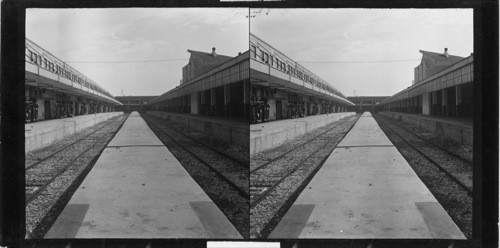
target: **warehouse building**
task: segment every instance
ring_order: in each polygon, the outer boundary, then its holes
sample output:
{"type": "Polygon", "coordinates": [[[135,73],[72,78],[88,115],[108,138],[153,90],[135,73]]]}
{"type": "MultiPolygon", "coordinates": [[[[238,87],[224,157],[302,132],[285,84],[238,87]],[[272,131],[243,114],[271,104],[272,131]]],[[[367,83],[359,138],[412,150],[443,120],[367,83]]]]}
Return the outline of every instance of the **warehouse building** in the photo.
{"type": "Polygon", "coordinates": [[[25,100],[26,122],[34,122],[36,121],[69,117],[81,115],[115,111],[115,107],[121,105],[111,94],[95,82],[84,75],[32,41],[26,38],[25,45],[25,100]]]}
{"type": "Polygon", "coordinates": [[[251,106],[251,119],[252,123],[262,122],[274,120],[294,118],[331,113],[343,112],[347,111],[347,106],[355,106],[343,94],[330,84],[290,58],[263,40],[250,33],[250,71],[251,88],[250,92],[251,106]]]}
{"type": "Polygon", "coordinates": [[[473,115],[473,73],[474,67],[472,54],[467,57],[462,57],[450,55],[446,47],[443,53],[437,53],[425,51],[419,51],[423,54],[421,62],[414,70],[414,81],[411,86],[399,92],[381,103],[384,110],[389,111],[439,116],[462,117],[471,118],[473,115]]]}
{"type": "Polygon", "coordinates": [[[227,117],[247,118],[249,102],[248,94],[249,86],[249,69],[248,52],[238,54],[238,56],[233,57],[217,54],[214,47],[210,53],[188,50],[191,55],[188,64],[182,68],[182,73],[183,77],[180,85],[156,98],[148,102],[149,110],[200,115],[227,117]]]}

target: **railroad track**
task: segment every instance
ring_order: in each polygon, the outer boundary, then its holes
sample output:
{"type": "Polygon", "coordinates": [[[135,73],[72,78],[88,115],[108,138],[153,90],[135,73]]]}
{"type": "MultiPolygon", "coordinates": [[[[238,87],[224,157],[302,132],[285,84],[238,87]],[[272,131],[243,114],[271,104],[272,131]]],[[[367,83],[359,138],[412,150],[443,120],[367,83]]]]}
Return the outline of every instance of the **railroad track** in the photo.
{"type": "Polygon", "coordinates": [[[331,152],[342,139],[350,130],[359,117],[359,116],[350,117],[347,122],[353,122],[347,127],[341,127],[344,122],[338,124],[333,127],[294,147],[266,162],[251,169],[250,190],[251,194],[250,199],[250,208],[253,209],[261,202],[268,197],[272,195],[274,190],[279,187],[282,182],[293,173],[299,170],[306,165],[309,160],[328,147],[331,152]],[[314,149],[311,151],[307,151],[308,145],[314,149]],[[301,150],[306,152],[305,157],[301,150]]]}
{"type": "MultiPolygon", "coordinates": [[[[473,161],[470,159],[460,154],[452,152],[442,146],[431,141],[415,133],[410,131],[411,130],[403,129],[405,130],[414,136],[431,146],[439,149],[447,153],[451,156],[456,157],[456,158],[461,160],[465,163],[471,166],[473,165],[473,161]]],[[[387,117],[381,115],[377,115],[381,118],[386,121],[387,121],[392,124],[395,125],[393,121],[389,120],[387,117]]]]}
{"type": "MultiPolygon", "coordinates": [[[[173,130],[187,138],[193,141],[198,143],[200,145],[212,150],[220,155],[232,160],[237,164],[241,166],[245,169],[248,169],[249,163],[249,157],[242,158],[240,154],[234,154],[238,151],[231,150],[225,151],[219,147],[220,143],[220,140],[213,139],[212,137],[208,137],[204,135],[197,131],[192,132],[194,130],[181,124],[170,121],[168,127],[173,130]],[[189,135],[185,133],[191,133],[189,135]],[[197,135],[200,138],[196,138],[197,135]],[[205,139],[205,141],[199,141],[205,139]]],[[[160,119],[154,116],[153,115],[152,118],[160,119]]]]}
{"type": "Polygon", "coordinates": [[[280,153],[278,156],[270,158],[270,160],[268,160],[261,164],[257,164],[256,166],[251,166],[250,171],[250,173],[253,173],[265,167],[279,159],[287,155],[303,146],[307,145],[321,136],[329,132],[340,125],[341,124],[339,124],[325,131],[321,132],[317,135],[313,136],[312,138],[307,140],[307,141],[294,146],[283,153],[280,153]]]}
{"type": "MultiPolygon", "coordinates": [[[[27,205],[43,192],[55,179],[91,150],[95,148],[95,145],[102,141],[105,138],[114,132],[106,131],[106,127],[109,127],[114,122],[110,121],[96,130],[59,149],[51,153],[47,156],[26,167],[25,169],[26,181],[25,185],[26,189],[26,196],[25,205],[27,205]]],[[[120,116],[119,120],[127,117],[124,116],[120,116]]]]}
{"type": "MultiPolygon", "coordinates": [[[[248,165],[238,159],[217,150],[215,150],[199,141],[163,123],[148,115],[143,115],[143,117],[154,131],[162,136],[167,138],[192,156],[219,176],[243,196],[247,198],[249,197],[248,184],[248,165]]],[[[159,137],[162,142],[166,145],[165,140],[159,137]]]]}
{"type": "Polygon", "coordinates": [[[422,137],[410,131],[397,126],[384,118],[377,116],[376,121],[384,126],[402,140],[409,146],[416,151],[434,165],[441,171],[453,180],[458,185],[470,195],[472,195],[473,190],[472,181],[472,163],[462,157],[428,141],[422,137]]]}

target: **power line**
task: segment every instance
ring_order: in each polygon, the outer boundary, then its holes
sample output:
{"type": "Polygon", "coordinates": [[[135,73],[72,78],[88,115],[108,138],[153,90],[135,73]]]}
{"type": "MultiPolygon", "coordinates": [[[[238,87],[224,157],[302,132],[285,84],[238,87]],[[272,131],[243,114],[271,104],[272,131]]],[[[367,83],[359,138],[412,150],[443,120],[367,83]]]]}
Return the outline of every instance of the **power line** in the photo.
{"type": "MultiPolygon", "coordinates": [[[[298,61],[296,62],[303,63],[325,63],[338,64],[345,63],[343,64],[354,63],[382,63],[401,62],[418,61],[422,59],[407,59],[405,60],[390,60],[368,61],[298,61]]],[[[66,63],[141,63],[162,62],[177,61],[190,60],[188,59],[162,59],[158,60],[141,60],[119,61],[66,61],[66,63]]]]}
{"type": "Polygon", "coordinates": [[[143,63],[158,62],[162,62],[175,61],[190,60],[188,59],[163,59],[161,60],[139,60],[121,61],[66,61],[66,63],[143,63]]]}
{"type": "Polygon", "coordinates": [[[298,61],[296,62],[303,63],[383,63],[398,62],[417,61],[422,60],[420,59],[408,59],[406,60],[389,60],[371,61],[298,61]]]}

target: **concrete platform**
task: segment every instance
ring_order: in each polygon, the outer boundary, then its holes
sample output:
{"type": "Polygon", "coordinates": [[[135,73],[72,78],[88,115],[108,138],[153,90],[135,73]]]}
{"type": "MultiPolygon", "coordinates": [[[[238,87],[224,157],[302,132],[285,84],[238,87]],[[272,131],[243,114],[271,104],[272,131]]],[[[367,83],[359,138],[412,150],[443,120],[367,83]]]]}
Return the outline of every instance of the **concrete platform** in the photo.
{"type": "Polygon", "coordinates": [[[123,114],[123,112],[108,112],[102,113],[77,116],[69,118],[46,120],[38,122],[30,123],[25,124],[25,152],[28,152],[45,147],[58,140],[92,126],[116,116],[123,114]]]}
{"type": "Polygon", "coordinates": [[[472,146],[473,144],[473,118],[463,118],[449,117],[435,116],[419,114],[413,114],[393,112],[383,111],[385,112],[379,112],[379,114],[387,116],[393,119],[397,119],[401,118],[405,122],[411,123],[424,129],[437,134],[453,140],[460,143],[472,146]]]}
{"type": "Polygon", "coordinates": [[[250,154],[252,155],[277,146],[295,138],[296,137],[307,133],[318,128],[323,127],[342,118],[354,115],[356,112],[345,112],[341,113],[335,113],[311,116],[303,117],[305,118],[287,119],[250,125],[250,154]]]}
{"type": "Polygon", "coordinates": [[[237,118],[232,119],[228,118],[213,116],[208,116],[176,113],[156,111],[148,111],[147,113],[151,115],[181,123],[205,134],[213,136],[232,144],[245,148],[249,148],[249,131],[248,127],[249,125],[248,120],[237,118]]]}
{"type": "Polygon", "coordinates": [[[82,183],[44,238],[48,239],[73,238],[142,238],[146,239],[155,238],[193,238],[210,239],[214,238],[235,239],[243,238],[224,215],[190,176],[171,153],[158,139],[138,114],[134,112],[129,117],[115,137],[107,146],[91,171],[82,183]]]}
{"type": "Polygon", "coordinates": [[[364,114],[328,158],[323,166],[301,194],[268,238],[355,239],[466,239],[449,216],[418,177],[402,156],[382,132],[371,116],[364,114]]]}

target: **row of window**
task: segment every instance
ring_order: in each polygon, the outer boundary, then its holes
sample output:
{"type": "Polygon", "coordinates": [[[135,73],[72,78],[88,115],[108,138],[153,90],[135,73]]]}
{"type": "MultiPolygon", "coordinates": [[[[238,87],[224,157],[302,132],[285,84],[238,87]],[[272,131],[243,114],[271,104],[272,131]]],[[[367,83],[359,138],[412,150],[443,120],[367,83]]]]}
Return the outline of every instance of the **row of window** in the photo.
{"type": "Polygon", "coordinates": [[[274,56],[260,49],[253,45],[251,45],[251,50],[252,54],[255,59],[259,59],[273,67],[290,75],[312,84],[325,90],[327,90],[335,94],[337,94],[336,92],[331,90],[328,86],[322,83],[316,78],[312,77],[298,69],[297,69],[274,56]]]}
{"type": "Polygon", "coordinates": [[[75,82],[92,89],[103,94],[107,96],[112,97],[108,92],[102,90],[95,85],[88,82],[82,78],[57,64],[55,64],[46,58],[34,52],[27,48],[29,61],[42,67],[49,71],[64,77],[75,82]]]}
{"type": "Polygon", "coordinates": [[[379,104],[381,102],[377,101],[351,101],[355,104],[373,104],[371,105],[375,104],[379,104]]]}

